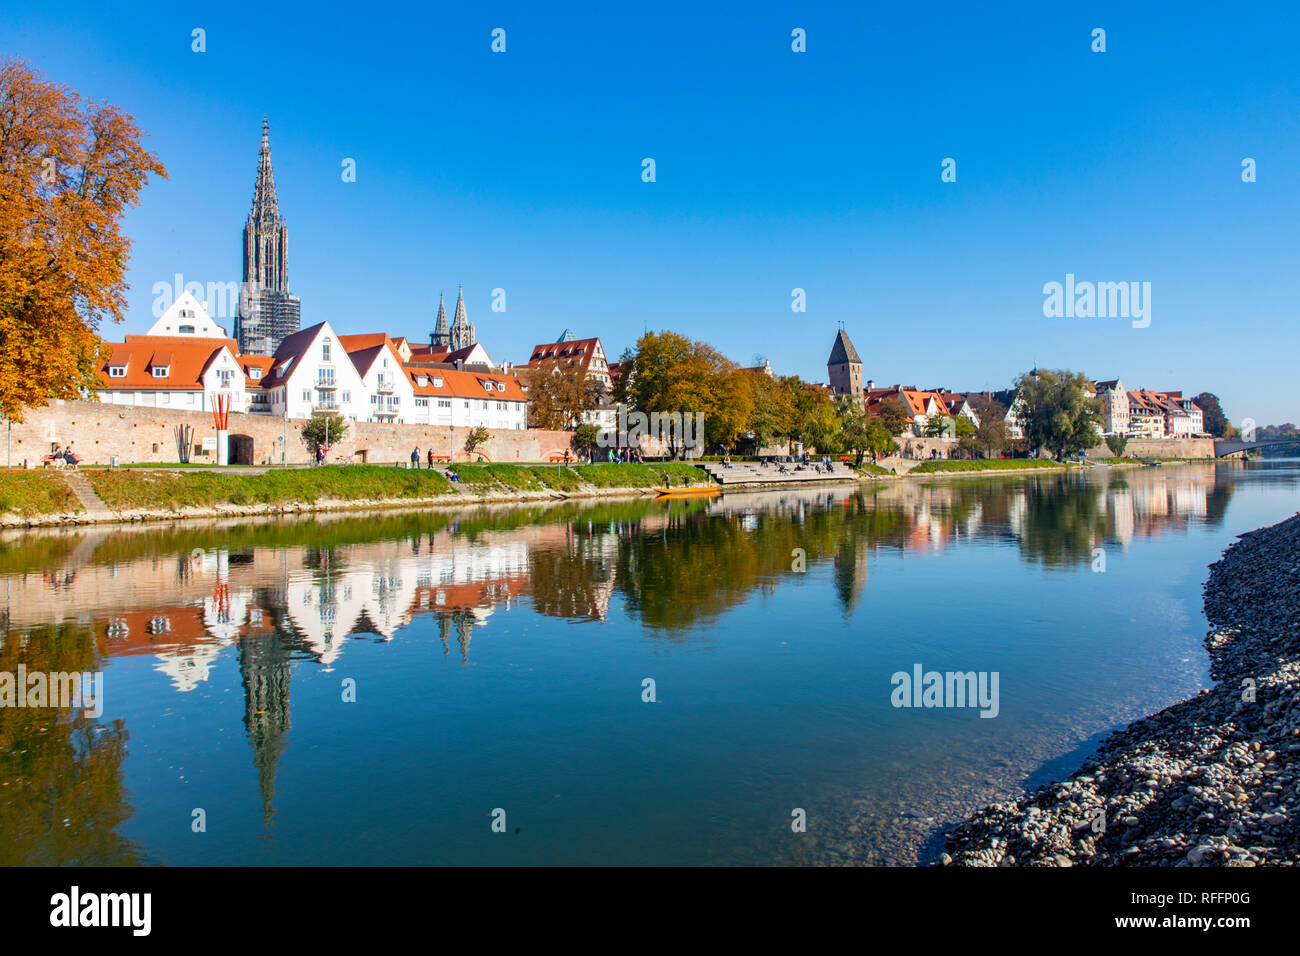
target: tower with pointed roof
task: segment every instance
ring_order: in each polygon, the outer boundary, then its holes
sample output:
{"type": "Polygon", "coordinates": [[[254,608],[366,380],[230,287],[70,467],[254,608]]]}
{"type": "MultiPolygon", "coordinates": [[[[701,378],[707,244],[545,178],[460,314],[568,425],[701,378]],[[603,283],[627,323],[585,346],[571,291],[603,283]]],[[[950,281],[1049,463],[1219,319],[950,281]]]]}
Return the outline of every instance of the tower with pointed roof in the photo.
{"type": "Polygon", "coordinates": [[[243,280],[235,332],[240,349],[244,353],[272,355],[285,338],[301,328],[300,300],[289,293],[287,258],[287,226],[280,216],[272,169],[268,122],[264,116],[260,153],[251,211],[243,230],[243,280]]]}
{"type": "Polygon", "coordinates": [[[474,326],[468,322],[464,303],[462,286],[459,291],[453,320],[450,329],[450,349],[454,351],[477,344],[474,326]]]}
{"type": "Polygon", "coordinates": [[[829,383],[833,392],[838,395],[849,395],[859,399],[863,397],[861,360],[845,330],[841,327],[838,331],[827,363],[829,383]]]}
{"type": "Polygon", "coordinates": [[[430,335],[430,346],[435,349],[442,348],[451,350],[451,336],[449,331],[445,308],[444,296],[440,292],[440,302],[434,331],[430,335]]]}

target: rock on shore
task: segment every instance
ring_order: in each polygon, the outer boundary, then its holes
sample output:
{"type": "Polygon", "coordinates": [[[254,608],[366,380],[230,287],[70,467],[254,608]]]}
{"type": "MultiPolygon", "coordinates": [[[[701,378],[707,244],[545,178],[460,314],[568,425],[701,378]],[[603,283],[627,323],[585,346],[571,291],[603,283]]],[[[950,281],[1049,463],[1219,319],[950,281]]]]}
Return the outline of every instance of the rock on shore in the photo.
{"type": "Polygon", "coordinates": [[[1015,802],[996,804],[979,811],[948,834],[941,864],[975,866],[1169,865],[1174,866],[1293,866],[1300,857],[1300,513],[1289,520],[1241,536],[1211,568],[1204,594],[1205,614],[1213,629],[1206,638],[1215,686],[1111,735],[1077,773],[1064,781],[1045,786],[1015,802]]]}

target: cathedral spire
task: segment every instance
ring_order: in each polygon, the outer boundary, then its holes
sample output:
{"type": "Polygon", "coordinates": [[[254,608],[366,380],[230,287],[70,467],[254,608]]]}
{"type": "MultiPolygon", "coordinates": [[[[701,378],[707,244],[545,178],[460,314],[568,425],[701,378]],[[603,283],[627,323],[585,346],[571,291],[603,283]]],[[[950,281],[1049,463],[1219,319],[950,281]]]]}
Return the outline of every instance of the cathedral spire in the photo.
{"type": "Polygon", "coordinates": [[[474,328],[468,321],[463,296],[463,285],[461,285],[459,291],[453,320],[450,331],[451,342],[450,346],[453,351],[461,349],[475,344],[476,340],[474,328]]]}
{"type": "Polygon", "coordinates": [[[269,144],[269,123],[264,115],[259,161],[252,208],[250,218],[257,222],[277,223],[279,219],[278,202],[276,196],[271,159],[271,152],[269,144]]]}
{"type": "Polygon", "coordinates": [[[435,348],[439,347],[450,348],[450,337],[443,295],[440,291],[440,302],[434,331],[430,337],[430,345],[435,348]]]}

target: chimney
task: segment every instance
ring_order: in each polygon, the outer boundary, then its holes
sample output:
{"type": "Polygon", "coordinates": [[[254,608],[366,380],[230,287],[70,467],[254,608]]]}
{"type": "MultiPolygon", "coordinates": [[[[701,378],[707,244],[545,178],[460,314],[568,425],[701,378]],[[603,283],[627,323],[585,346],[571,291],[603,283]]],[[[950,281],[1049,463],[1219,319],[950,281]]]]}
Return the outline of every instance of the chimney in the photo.
{"type": "Polygon", "coordinates": [[[463,369],[463,365],[464,363],[463,359],[458,358],[455,362],[455,366],[458,371],[463,369]]]}
{"type": "Polygon", "coordinates": [[[874,380],[867,380],[866,387],[868,391],[874,390],[875,386],[874,380]]]}

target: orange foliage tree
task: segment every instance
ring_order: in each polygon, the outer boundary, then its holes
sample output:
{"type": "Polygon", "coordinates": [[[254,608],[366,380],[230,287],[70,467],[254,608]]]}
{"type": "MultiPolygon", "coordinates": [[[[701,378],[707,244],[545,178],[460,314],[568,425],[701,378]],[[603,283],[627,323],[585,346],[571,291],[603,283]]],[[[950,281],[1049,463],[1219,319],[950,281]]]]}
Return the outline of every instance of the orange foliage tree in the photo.
{"type": "Polygon", "coordinates": [[[108,103],[86,103],[71,89],[46,82],[22,60],[0,60],[0,415],[20,421],[25,408],[46,405],[51,398],[76,398],[96,383],[100,341],[96,331],[103,317],[120,323],[125,307],[125,268],[132,243],[120,231],[120,218],[134,204],[150,173],[167,176],[159,158],[141,147],[141,134],[132,117],[108,103]]]}

